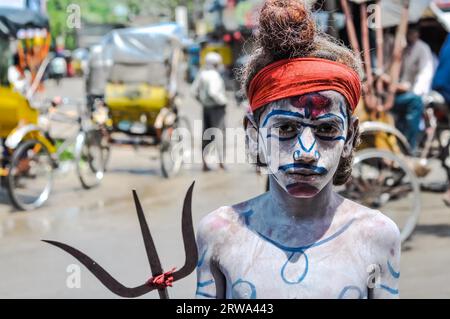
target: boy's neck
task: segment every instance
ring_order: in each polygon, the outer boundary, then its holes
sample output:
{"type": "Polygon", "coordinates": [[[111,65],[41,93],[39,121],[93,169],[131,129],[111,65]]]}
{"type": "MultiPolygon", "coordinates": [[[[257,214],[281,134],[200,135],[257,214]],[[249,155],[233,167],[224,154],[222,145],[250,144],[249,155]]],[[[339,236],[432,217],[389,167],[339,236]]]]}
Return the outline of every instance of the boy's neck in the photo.
{"type": "Polygon", "coordinates": [[[308,198],[298,198],[291,195],[284,190],[273,177],[270,177],[270,190],[269,194],[270,198],[270,207],[268,207],[272,216],[277,216],[281,218],[285,217],[286,218],[297,220],[298,222],[311,221],[323,219],[330,215],[334,215],[341,201],[333,190],[332,181],[328,184],[315,196],[308,198]]]}

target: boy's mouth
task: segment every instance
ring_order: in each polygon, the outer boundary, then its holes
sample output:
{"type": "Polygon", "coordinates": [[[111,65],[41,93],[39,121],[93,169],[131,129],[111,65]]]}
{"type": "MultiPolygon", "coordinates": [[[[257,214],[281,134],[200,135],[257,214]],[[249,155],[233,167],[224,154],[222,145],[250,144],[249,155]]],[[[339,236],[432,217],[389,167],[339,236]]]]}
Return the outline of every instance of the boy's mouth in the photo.
{"type": "Polygon", "coordinates": [[[285,165],[279,167],[279,171],[280,170],[287,174],[305,176],[311,176],[324,175],[328,173],[328,171],[326,168],[313,165],[309,164],[299,163],[294,163],[285,165]]]}
{"type": "Polygon", "coordinates": [[[292,175],[309,176],[314,176],[321,175],[323,174],[319,174],[317,171],[308,169],[296,169],[292,170],[286,171],[286,173],[292,175]]]}

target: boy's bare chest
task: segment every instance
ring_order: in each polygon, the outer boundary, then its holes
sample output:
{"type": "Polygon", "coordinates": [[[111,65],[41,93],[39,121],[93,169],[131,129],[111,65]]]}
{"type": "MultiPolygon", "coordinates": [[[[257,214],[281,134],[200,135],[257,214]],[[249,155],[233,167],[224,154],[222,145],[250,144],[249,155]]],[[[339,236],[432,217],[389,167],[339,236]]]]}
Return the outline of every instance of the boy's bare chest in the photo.
{"type": "Polygon", "coordinates": [[[220,250],[219,265],[226,278],[227,298],[367,298],[367,286],[366,282],[369,275],[367,271],[368,262],[360,255],[352,237],[345,234],[345,228],[311,245],[295,247],[286,246],[262,235],[245,229],[235,238],[241,243],[224,246],[220,250]]]}

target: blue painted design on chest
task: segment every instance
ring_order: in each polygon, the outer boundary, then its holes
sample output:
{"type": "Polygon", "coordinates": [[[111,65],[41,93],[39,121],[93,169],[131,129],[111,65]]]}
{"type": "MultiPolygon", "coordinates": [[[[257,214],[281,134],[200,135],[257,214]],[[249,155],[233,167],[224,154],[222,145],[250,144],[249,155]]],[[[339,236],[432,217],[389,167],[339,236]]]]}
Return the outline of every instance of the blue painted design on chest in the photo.
{"type": "MultiPolygon", "coordinates": [[[[286,246],[277,242],[266,236],[256,231],[253,231],[257,234],[262,238],[275,246],[280,249],[287,252],[291,252],[286,262],[285,262],[280,270],[280,274],[281,278],[286,284],[291,285],[295,285],[301,283],[306,277],[309,270],[309,262],[308,257],[306,253],[307,250],[312,248],[317,247],[331,241],[336,238],[347,230],[356,219],[354,217],[346,224],[336,232],[330,236],[324,239],[308,245],[303,246],[293,247],[286,246]],[[291,280],[286,277],[286,269],[290,261],[294,258],[295,254],[300,254],[301,258],[303,256],[305,263],[305,268],[299,277],[295,280],[291,280]]],[[[250,223],[249,218],[253,215],[253,211],[249,210],[241,214],[247,227],[250,228],[250,223]]]]}
{"type": "Polygon", "coordinates": [[[338,299],[344,299],[345,296],[349,294],[349,292],[354,291],[356,291],[358,294],[358,299],[362,299],[366,296],[365,295],[361,289],[359,287],[355,286],[347,286],[345,287],[344,287],[340,294],[339,293],[338,299]]]}
{"type": "Polygon", "coordinates": [[[389,261],[387,263],[388,269],[392,277],[396,278],[397,280],[400,276],[400,272],[395,271],[393,267],[392,266],[389,261]]]}
{"type": "Polygon", "coordinates": [[[399,293],[399,290],[397,289],[392,288],[387,286],[387,285],[382,284],[378,287],[380,288],[384,290],[385,290],[391,294],[396,295],[400,294],[399,293]]]}
{"type": "Polygon", "coordinates": [[[201,267],[203,265],[207,251],[207,249],[205,249],[205,250],[202,254],[197,264],[197,267],[201,267]]]}
{"type": "Polygon", "coordinates": [[[238,287],[243,287],[239,289],[245,289],[245,287],[248,289],[250,289],[250,294],[249,299],[256,299],[256,288],[254,284],[248,281],[240,279],[239,279],[234,283],[232,285],[232,297],[234,298],[238,298],[237,293],[235,293],[235,288],[238,287]]]}

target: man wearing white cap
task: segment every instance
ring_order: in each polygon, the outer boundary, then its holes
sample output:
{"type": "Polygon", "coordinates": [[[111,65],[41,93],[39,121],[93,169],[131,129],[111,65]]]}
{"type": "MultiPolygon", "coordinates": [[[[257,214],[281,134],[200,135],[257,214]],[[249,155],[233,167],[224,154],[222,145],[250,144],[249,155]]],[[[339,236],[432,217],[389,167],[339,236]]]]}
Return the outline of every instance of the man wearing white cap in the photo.
{"type": "MultiPolygon", "coordinates": [[[[214,141],[220,157],[219,164],[220,168],[224,169],[225,129],[225,110],[227,101],[224,81],[219,71],[222,65],[222,57],[217,52],[211,52],[206,54],[204,67],[198,74],[192,86],[192,90],[196,97],[203,107],[203,132],[210,128],[219,128],[222,132],[222,140],[218,139],[215,135],[211,137],[211,141],[214,141]]],[[[209,168],[203,155],[203,170],[208,172],[209,168]]],[[[203,139],[202,146],[203,152],[210,141],[210,140],[203,139]]]]}

